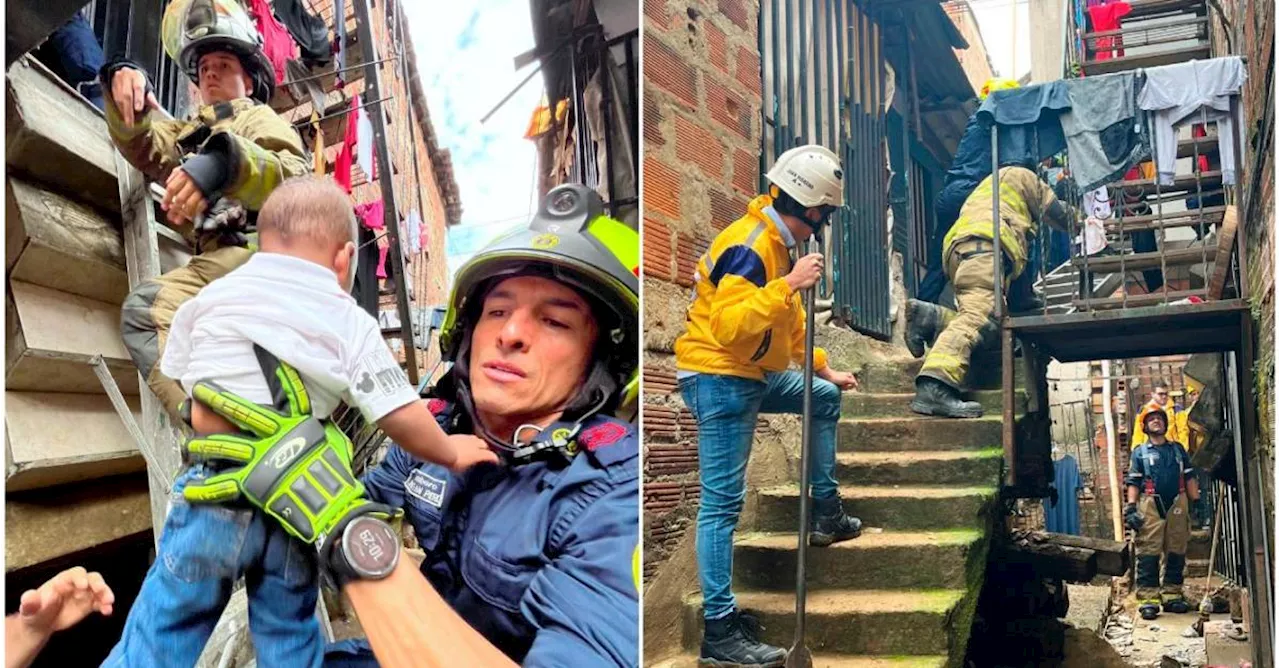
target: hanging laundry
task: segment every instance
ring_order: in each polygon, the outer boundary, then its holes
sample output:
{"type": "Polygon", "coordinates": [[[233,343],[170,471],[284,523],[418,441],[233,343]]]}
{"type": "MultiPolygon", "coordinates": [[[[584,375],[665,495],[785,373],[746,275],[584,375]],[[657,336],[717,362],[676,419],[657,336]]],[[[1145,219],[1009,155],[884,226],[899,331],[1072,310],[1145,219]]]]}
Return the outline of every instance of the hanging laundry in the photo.
{"type": "Polygon", "coordinates": [[[263,39],[263,51],[273,66],[276,82],[281,83],[286,81],[287,63],[290,59],[296,57],[296,46],[286,28],[276,19],[270,4],[265,0],[250,0],[249,10],[253,14],[258,31],[263,39]]]}
{"type": "Polygon", "coordinates": [[[1111,218],[1113,213],[1111,207],[1109,192],[1106,186],[1102,186],[1085,194],[1083,200],[1083,209],[1086,216],[1096,218],[1100,220],[1106,220],[1111,218]]]}
{"type": "Polygon", "coordinates": [[[307,10],[300,0],[274,0],[274,6],[279,19],[286,27],[300,50],[301,56],[310,66],[323,66],[328,64],[332,57],[329,40],[329,31],[323,19],[307,10]]]}
{"type": "Polygon", "coordinates": [[[321,176],[325,173],[326,165],[324,153],[325,142],[319,114],[313,108],[310,118],[310,122],[315,136],[313,154],[313,174],[316,176],[321,176]]]}
{"type": "MultiPolygon", "coordinates": [[[[1117,30],[1121,28],[1121,18],[1131,13],[1132,9],[1129,3],[1121,1],[1089,6],[1088,11],[1094,32],[1117,30]]],[[[1123,41],[1120,36],[1096,37],[1094,59],[1099,61],[1113,58],[1113,50],[1115,57],[1124,57],[1123,41]]]]}
{"type": "Polygon", "coordinates": [[[1107,242],[1105,234],[1105,229],[1103,221],[1090,215],[1090,217],[1086,218],[1084,229],[1082,234],[1076,236],[1076,243],[1080,245],[1084,249],[1084,253],[1091,256],[1100,252],[1107,247],[1107,242]]]}
{"type": "Polygon", "coordinates": [[[1231,99],[1239,94],[1247,76],[1243,61],[1236,56],[1200,61],[1194,61],[1146,69],[1146,82],[1139,93],[1138,102],[1140,108],[1151,112],[1152,145],[1158,177],[1162,185],[1173,184],[1176,168],[1177,128],[1186,122],[1216,123],[1223,181],[1227,185],[1235,185],[1236,132],[1243,127],[1242,104],[1237,104],[1236,114],[1231,114],[1231,99]]]}
{"type": "MultiPolygon", "coordinates": [[[[364,226],[371,230],[385,230],[385,212],[383,200],[379,199],[375,201],[356,205],[354,209],[356,215],[364,226]]],[[[376,275],[379,279],[387,279],[386,262],[389,251],[389,245],[383,238],[377,242],[379,249],[379,256],[376,275]]]]}
{"type": "Polygon", "coordinates": [[[1082,190],[1089,191],[1119,178],[1133,165],[1149,156],[1149,142],[1142,132],[1136,100],[1140,77],[1130,71],[1116,74],[1071,79],[1064,82],[1071,108],[1061,115],[1061,123],[1066,139],[1073,175],[1077,184],[1082,190]]]}
{"type": "MultiPolygon", "coordinates": [[[[1207,137],[1207,131],[1205,125],[1201,124],[1194,124],[1192,127],[1192,137],[1196,139],[1207,137]]],[[[1200,172],[1206,172],[1211,170],[1208,158],[1205,154],[1198,155],[1198,168],[1200,172]]]]}
{"type": "Polygon", "coordinates": [[[358,110],[357,129],[356,163],[371,182],[377,178],[374,162],[374,149],[373,126],[369,114],[369,107],[362,107],[358,110]]]}
{"type": "Polygon", "coordinates": [[[424,225],[416,209],[411,211],[404,225],[407,230],[409,252],[415,256],[421,252],[422,248],[422,233],[424,225]]]}
{"type": "Polygon", "coordinates": [[[345,84],[346,74],[342,71],[346,66],[345,44],[346,40],[345,0],[334,0],[334,40],[330,51],[335,55],[334,66],[336,72],[335,83],[338,89],[342,89],[345,84]]]}
{"type": "Polygon", "coordinates": [[[1016,165],[1035,165],[1044,159],[1060,152],[1066,148],[1066,141],[1059,115],[1071,107],[1066,87],[1061,80],[1027,87],[998,91],[989,95],[977,112],[980,122],[989,127],[995,123],[998,128],[999,165],[1003,166],[1016,165]]]}
{"type": "Polygon", "coordinates": [[[357,144],[358,122],[356,109],[359,105],[360,97],[354,95],[351,101],[351,111],[346,116],[346,127],[343,145],[335,161],[334,178],[344,189],[349,195],[352,191],[352,168],[355,149],[357,144]]]}
{"type": "Polygon", "coordinates": [[[1054,462],[1054,483],[1058,496],[1056,504],[1046,497],[1043,501],[1045,515],[1046,531],[1071,535],[1080,535],[1078,491],[1084,488],[1078,463],[1074,456],[1067,455],[1054,462]]]}

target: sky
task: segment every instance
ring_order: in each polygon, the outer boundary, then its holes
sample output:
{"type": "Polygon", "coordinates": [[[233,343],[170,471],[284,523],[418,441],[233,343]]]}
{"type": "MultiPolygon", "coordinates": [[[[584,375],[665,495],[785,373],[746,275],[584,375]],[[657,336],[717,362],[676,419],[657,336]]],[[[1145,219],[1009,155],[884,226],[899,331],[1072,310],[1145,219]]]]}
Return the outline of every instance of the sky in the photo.
{"type": "Polygon", "coordinates": [[[513,57],[534,47],[528,0],[440,1],[404,3],[431,119],[441,145],[451,151],[454,172],[460,191],[463,213],[460,226],[450,231],[447,243],[451,275],[466,257],[500,233],[526,222],[533,208],[536,156],[534,143],[523,138],[529,118],[542,97],[543,81],[539,73],[483,125],[479,121],[537,65],[516,72],[513,57]]]}
{"type": "Polygon", "coordinates": [[[999,76],[1017,79],[1030,70],[1031,66],[1030,46],[1031,38],[1029,27],[1028,0],[969,0],[976,17],[993,66],[999,76]],[[1017,52],[1016,71],[1013,51],[1016,42],[1017,52]],[[1015,9],[1017,33],[1014,39],[1015,9]]]}

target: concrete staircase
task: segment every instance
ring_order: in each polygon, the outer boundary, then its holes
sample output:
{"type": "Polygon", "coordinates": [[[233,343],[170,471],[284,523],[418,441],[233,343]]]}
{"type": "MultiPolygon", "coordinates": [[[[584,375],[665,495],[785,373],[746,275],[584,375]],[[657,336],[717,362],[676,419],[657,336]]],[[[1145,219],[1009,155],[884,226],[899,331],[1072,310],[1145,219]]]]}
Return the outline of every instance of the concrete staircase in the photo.
{"type": "MultiPolygon", "coordinates": [[[[960,666],[986,562],[987,538],[1002,468],[1000,392],[986,389],[972,395],[986,407],[989,416],[973,420],[947,420],[915,416],[908,407],[919,361],[867,368],[861,375],[863,392],[846,395],[839,435],[837,475],[846,509],[864,521],[862,537],[827,548],[809,549],[807,620],[807,645],[814,654],[814,666],[960,666]]],[[[739,526],[734,553],[734,590],[740,606],[758,617],[765,628],[762,641],[787,648],[792,644],[794,628],[794,582],[799,505],[798,485],[751,490],[757,508],[755,526],[739,526]]],[[[702,632],[701,597],[695,594],[685,600],[683,639],[687,654],[656,664],[666,668],[694,667],[702,632]]],[[[989,387],[999,374],[979,371],[993,378],[976,378],[975,385],[989,387]]],[[[1020,413],[1026,397],[1019,394],[1020,413]]]]}

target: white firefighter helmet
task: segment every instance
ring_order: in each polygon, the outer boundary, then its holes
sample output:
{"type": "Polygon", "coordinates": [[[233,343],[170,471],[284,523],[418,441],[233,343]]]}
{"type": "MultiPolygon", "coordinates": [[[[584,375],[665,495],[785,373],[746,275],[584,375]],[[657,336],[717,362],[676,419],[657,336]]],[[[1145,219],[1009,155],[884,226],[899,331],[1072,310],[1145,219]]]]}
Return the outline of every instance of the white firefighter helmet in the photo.
{"type": "Polygon", "coordinates": [[[767,179],[805,208],[825,206],[838,207],[843,205],[843,175],[839,159],[831,150],[819,145],[811,144],[791,148],[780,155],[766,175],[767,179]]]}

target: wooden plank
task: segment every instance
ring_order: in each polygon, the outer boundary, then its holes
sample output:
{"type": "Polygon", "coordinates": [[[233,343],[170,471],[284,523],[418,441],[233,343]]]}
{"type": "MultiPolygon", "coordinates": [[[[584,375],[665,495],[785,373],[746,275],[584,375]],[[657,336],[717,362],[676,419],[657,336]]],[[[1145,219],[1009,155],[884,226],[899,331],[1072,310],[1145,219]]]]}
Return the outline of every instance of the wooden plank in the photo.
{"type": "Polygon", "coordinates": [[[103,390],[89,363],[95,355],[102,355],[124,394],[138,394],[137,373],[124,347],[119,331],[120,307],[17,281],[11,281],[6,306],[6,389],[11,390],[102,394],[103,390]]]}
{"type": "Polygon", "coordinates": [[[1051,542],[1059,545],[1094,550],[1097,554],[1097,561],[1098,573],[1117,576],[1123,575],[1128,571],[1130,552],[1126,543],[1103,539],[1046,532],[1042,534],[1051,542]]]}
{"type": "Polygon", "coordinates": [[[6,267],[10,278],[113,304],[122,304],[128,288],[122,239],[118,221],[109,220],[98,211],[26,181],[12,178],[6,181],[6,267]]]}
{"type": "Polygon", "coordinates": [[[116,540],[139,536],[152,530],[145,476],[125,476],[52,490],[17,495],[7,494],[5,506],[5,571],[9,572],[63,557],[116,540]]]}
{"type": "Polygon", "coordinates": [[[1220,230],[1213,274],[1209,282],[1209,298],[1215,300],[1221,299],[1231,263],[1231,255],[1234,248],[1238,226],[1238,218],[1236,206],[1232,205],[1227,207],[1220,230]]]}
{"type": "MultiPolygon", "coordinates": [[[[1175,175],[1173,185],[1160,185],[1161,196],[1169,198],[1158,201],[1182,200],[1194,194],[1197,187],[1197,178],[1195,173],[1175,175]],[[1191,193],[1191,195],[1170,196],[1171,193],[1191,193]]],[[[1155,180],[1146,178],[1118,182],[1109,187],[1123,189],[1126,195],[1131,197],[1139,195],[1145,196],[1151,196],[1156,194],[1155,180]]],[[[1212,193],[1208,192],[1222,187],[1222,174],[1219,169],[1199,173],[1200,186],[1206,196],[1212,193]]],[[[1154,201],[1149,201],[1148,204],[1154,204],[1154,201]]]]}
{"type": "MultiPolygon", "coordinates": [[[[1088,259],[1088,268],[1091,273],[1110,273],[1120,271],[1122,267],[1121,257],[1123,257],[1123,271],[1135,271],[1162,267],[1161,252],[1138,253],[1092,258],[1088,259]]],[[[1188,248],[1164,251],[1164,265],[1170,267],[1200,264],[1206,255],[1199,246],[1188,248]]],[[[1073,265],[1079,267],[1085,266],[1084,257],[1077,257],[1072,260],[1073,265]]]]}
{"type": "MultiPolygon", "coordinates": [[[[144,464],[133,441],[105,395],[58,393],[37,393],[6,391],[5,431],[6,443],[6,493],[144,470],[144,464]]],[[[133,411],[138,413],[138,400],[130,396],[129,402],[133,411]]]]}
{"type": "Polygon", "coordinates": [[[6,163],[11,170],[74,198],[111,212],[118,211],[120,206],[116,180],[115,156],[117,152],[108,135],[102,114],[41,64],[28,55],[13,65],[6,76],[6,163]]]}
{"type": "Polygon", "coordinates": [[[1206,42],[1192,47],[1169,48],[1138,55],[1126,56],[1101,60],[1089,61],[1084,64],[1084,70],[1087,75],[1096,75],[1113,73],[1142,68],[1147,68],[1180,63],[1195,59],[1204,59],[1210,56],[1210,47],[1206,42]]]}
{"type": "Polygon", "coordinates": [[[1206,289],[1195,289],[1197,290],[1177,291],[1166,293],[1155,293],[1102,299],[1084,300],[1073,300],[1074,307],[1082,311],[1089,309],[1129,308],[1149,306],[1161,304],[1166,302],[1173,303],[1192,296],[1207,297],[1206,289]]]}
{"type": "Polygon", "coordinates": [[[1222,223],[1225,207],[1220,206],[1165,214],[1162,222],[1156,214],[1137,216],[1128,216],[1123,219],[1117,218],[1107,219],[1104,223],[1108,232],[1114,233],[1123,225],[1123,229],[1128,232],[1149,230],[1170,229],[1180,227],[1192,227],[1202,224],[1201,217],[1203,211],[1203,223],[1206,227],[1222,223]]]}

